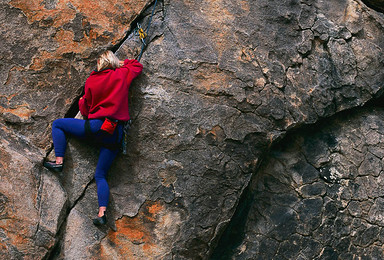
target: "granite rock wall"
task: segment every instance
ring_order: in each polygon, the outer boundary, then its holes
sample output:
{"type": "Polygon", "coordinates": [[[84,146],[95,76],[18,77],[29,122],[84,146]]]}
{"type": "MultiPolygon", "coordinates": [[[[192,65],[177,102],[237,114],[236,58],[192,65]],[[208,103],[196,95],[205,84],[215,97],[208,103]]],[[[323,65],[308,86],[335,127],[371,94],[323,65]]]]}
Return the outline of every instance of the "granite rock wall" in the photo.
{"type": "Polygon", "coordinates": [[[302,129],[289,135],[284,142],[273,148],[263,163],[258,173],[252,181],[248,194],[249,210],[241,218],[244,222],[242,232],[237,231],[239,240],[226,247],[227,251],[216,254],[229,256],[223,259],[383,259],[383,187],[383,169],[382,165],[384,153],[383,141],[384,127],[383,120],[384,112],[383,108],[370,106],[360,110],[341,114],[330,120],[325,120],[313,126],[302,129]]]}
{"type": "MultiPolygon", "coordinates": [[[[111,204],[108,210],[108,226],[95,228],[90,221],[97,211],[96,188],[92,177],[99,153],[94,146],[70,138],[63,174],[53,174],[42,168],[41,161],[50,146],[50,125],[56,117],[73,116],[85,79],[94,68],[97,54],[109,47],[122,59],[135,57],[140,49],[140,42],[133,32],[137,23],[147,26],[153,5],[148,1],[16,1],[1,1],[0,18],[2,22],[0,54],[3,60],[0,71],[3,87],[0,94],[0,133],[5,142],[1,147],[1,178],[5,180],[0,191],[4,195],[0,206],[14,215],[2,215],[0,249],[10,259],[208,259],[212,257],[240,257],[243,248],[253,248],[248,258],[256,258],[260,253],[249,237],[256,236],[259,226],[253,219],[256,214],[250,209],[243,222],[244,234],[237,237],[242,247],[231,246],[231,253],[221,254],[222,240],[234,224],[234,213],[250,204],[241,198],[258,187],[266,184],[263,160],[273,145],[287,142],[286,133],[352,109],[357,110],[383,93],[384,72],[384,16],[358,0],[328,1],[293,0],[281,1],[238,1],[220,0],[210,1],[164,0],[157,3],[142,60],[144,71],[131,85],[130,110],[133,123],[128,142],[128,155],[119,155],[110,172],[108,181],[111,188],[111,204]],[[23,228],[24,233],[16,237],[13,224],[23,228]],[[14,192],[18,183],[23,187],[22,192],[14,192]]],[[[325,191],[328,183],[320,176],[315,187],[300,188],[300,192],[287,190],[285,200],[297,202],[302,218],[313,205],[323,213],[329,200],[335,200],[336,206],[344,203],[338,196],[325,191]]],[[[318,234],[311,233],[318,225],[319,220],[315,218],[303,223],[297,222],[292,234],[310,236],[316,241],[318,234]]],[[[278,217],[266,207],[261,213],[274,221],[264,226],[280,223],[278,217]]],[[[328,163],[331,153],[312,154],[308,161],[316,161],[318,156],[328,163]]],[[[285,246],[284,228],[281,232],[276,248],[285,246]]],[[[339,254],[355,253],[348,248],[342,252],[331,246],[339,254]]],[[[352,204],[360,195],[349,196],[348,204],[352,204]]],[[[369,159],[361,170],[373,168],[369,159]]],[[[287,178],[299,178],[299,171],[294,177],[285,172],[287,178]]],[[[353,212],[352,220],[360,218],[353,212]]]]}

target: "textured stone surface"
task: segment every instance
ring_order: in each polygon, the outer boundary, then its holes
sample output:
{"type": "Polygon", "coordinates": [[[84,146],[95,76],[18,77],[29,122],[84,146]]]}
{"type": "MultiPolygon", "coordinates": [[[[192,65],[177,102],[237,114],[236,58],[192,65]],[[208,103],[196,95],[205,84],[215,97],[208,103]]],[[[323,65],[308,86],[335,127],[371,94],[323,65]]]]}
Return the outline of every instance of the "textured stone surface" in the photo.
{"type": "Polygon", "coordinates": [[[0,129],[0,134],[2,141],[0,145],[0,179],[0,259],[40,259],[48,255],[55,244],[57,239],[56,235],[62,222],[65,217],[66,201],[66,194],[56,177],[42,169],[41,162],[42,153],[27,141],[19,136],[0,129]]]}
{"type": "MultiPolygon", "coordinates": [[[[383,83],[382,36],[374,32],[382,29],[381,25],[369,22],[372,18],[382,24],[382,15],[370,12],[358,2],[350,1],[326,3],[290,1],[282,2],[276,12],[275,3],[268,1],[256,1],[239,4],[227,1],[206,2],[166,1],[165,14],[154,21],[164,19],[163,25],[152,35],[158,35],[152,42],[143,57],[144,75],[138,79],[133,89],[134,96],[139,96],[133,103],[134,122],[130,146],[133,150],[128,157],[133,161],[128,175],[111,175],[116,208],[123,214],[131,213],[131,201],[138,197],[137,192],[130,192],[139,186],[144,194],[153,200],[170,201],[177,198],[186,214],[183,220],[178,238],[172,246],[172,254],[180,259],[192,259],[207,258],[226,224],[230,221],[240,195],[248,182],[259,160],[271,142],[283,135],[286,130],[305,123],[311,123],[342,110],[363,104],[377,94],[383,83]],[[134,183],[133,179],[143,180],[128,190],[121,183],[134,183]],[[187,10],[191,15],[187,16],[179,10],[187,10]],[[126,197],[121,195],[129,192],[128,203],[126,197]],[[165,61],[158,67],[159,60],[165,61]]],[[[314,205],[320,212],[322,204],[315,200],[309,200],[301,206],[314,205]]],[[[310,195],[315,192],[323,193],[325,188],[321,186],[306,191],[310,195]]],[[[124,53],[123,48],[117,53],[123,57],[124,53]]],[[[318,225],[319,218],[310,224],[318,225]]]]}
{"type": "MultiPolygon", "coordinates": [[[[97,148],[70,140],[65,169],[61,175],[48,175],[44,169],[42,176],[55,187],[63,187],[63,195],[58,199],[46,195],[51,223],[36,213],[21,221],[20,225],[38,224],[50,231],[38,256],[50,255],[52,259],[126,258],[141,259],[208,259],[231,220],[243,193],[271,144],[282,140],[286,131],[361,105],[382,94],[384,78],[383,37],[384,15],[368,8],[359,0],[327,1],[228,1],[164,1],[158,3],[149,34],[148,45],[142,59],[145,70],[131,87],[130,109],[133,123],[129,138],[129,153],[118,157],[110,172],[111,200],[108,226],[98,229],[90,223],[97,210],[96,192],[92,177],[97,158],[97,148]]],[[[4,61],[0,66],[0,78],[3,84],[0,94],[0,118],[5,140],[13,133],[29,141],[29,149],[34,151],[31,167],[17,169],[18,176],[39,172],[43,148],[50,147],[50,125],[53,119],[63,116],[80,93],[85,79],[93,68],[96,56],[102,48],[114,46],[120,58],[136,56],[141,44],[131,31],[122,45],[118,44],[131,28],[130,23],[141,13],[137,21],[145,27],[152,9],[145,9],[149,1],[110,2],[64,1],[8,1],[1,1],[0,21],[7,26],[1,27],[0,55],[4,61]]],[[[280,224],[273,238],[264,240],[262,246],[267,246],[266,256],[273,256],[278,249],[294,255],[291,242],[279,243],[289,235],[299,248],[303,236],[329,238],[319,230],[322,218],[316,215],[327,207],[333,212],[340,206],[324,202],[323,197],[329,193],[326,178],[330,183],[336,176],[333,168],[323,168],[319,182],[317,170],[305,165],[308,174],[298,196],[280,196],[282,206],[271,209],[259,204],[272,224],[260,227],[266,231],[280,224]],[[292,210],[283,206],[294,203],[298,206],[292,210]],[[294,221],[295,214],[300,214],[301,224],[294,221]],[[309,218],[309,207],[315,217],[309,218]]],[[[329,147],[319,145],[309,149],[307,160],[321,165],[329,160],[333,143],[330,138],[329,147]]],[[[364,215],[369,205],[356,203],[351,194],[345,193],[351,216],[364,215]]],[[[366,176],[380,164],[373,156],[362,160],[357,175],[366,176]]],[[[351,218],[345,220],[347,229],[364,225],[351,218]]],[[[364,247],[373,243],[361,235],[355,244],[364,247]]],[[[22,242],[8,239],[7,248],[22,248],[22,242]]],[[[377,212],[384,206],[379,198],[371,209],[377,212]]],[[[355,188],[353,196],[366,196],[367,191],[355,188]]],[[[39,185],[33,185],[25,194],[37,194],[39,185]]],[[[335,254],[332,247],[324,247],[323,256],[335,254]]],[[[31,239],[23,243],[33,248],[40,245],[31,239]]],[[[279,180],[272,179],[269,186],[281,188],[279,180]]],[[[320,240],[313,243],[314,252],[323,246],[320,240]]],[[[24,148],[16,148],[14,153],[23,155],[24,148]]],[[[377,234],[377,229],[371,228],[367,234],[377,234]]],[[[4,147],[4,154],[9,154],[12,148],[4,147]]],[[[10,257],[18,258],[18,253],[10,252],[10,257]]],[[[288,179],[301,178],[295,175],[287,175],[288,179]]],[[[5,200],[14,201],[7,196],[4,188],[5,200]]],[[[32,202],[24,201],[29,207],[32,202]]]]}
{"type": "Polygon", "coordinates": [[[361,111],[343,115],[292,134],[284,143],[273,149],[263,164],[260,171],[252,182],[250,191],[253,201],[248,216],[243,216],[246,221],[242,240],[237,241],[240,245],[232,253],[232,259],[265,259],[356,259],[360,257],[370,259],[384,259],[383,248],[382,227],[384,222],[383,211],[383,171],[384,145],[383,141],[384,129],[384,110],[368,108],[361,111]],[[265,245],[270,245],[269,250],[265,250],[265,245]]]}
{"type": "Polygon", "coordinates": [[[118,1],[74,1],[62,0],[32,1],[8,0],[0,2],[0,21],[2,25],[0,29],[0,56],[2,61],[0,66],[0,81],[3,86],[0,96],[0,119],[10,127],[29,137],[34,144],[44,148],[49,144],[49,127],[52,120],[58,117],[63,117],[77,96],[81,93],[85,79],[93,69],[96,55],[104,48],[111,47],[123,39],[132,22],[147,4],[150,0],[118,1]]]}
{"type": "MultiPolygon", "coordinates": [[[[130,28],[130,24],[150,1],[10,1],[0,1],[0,58],[0,81],[2,85],[0,92],[0,135],[2,140],[0,151],[1,242],[0,259],[42,259],[50,254],[59,238],[59,231],[69,209],[81,195],[92,178],[92,172],[88,172],[88,179],[85,170],[92,170],[94,156],[89,148],[90,155],[76,158],[76,152],[70,149],[68,160],[69,165],[78,170],[63,173],[66,175],[54,175],[42,169],[41,163],[45,153],[40,149],[50,147],[50,126],[53,119],[64,116],[72,103],[82,90],[85,79],[94,66],[95,55],[103,48],[112,46],[122,40],[130,28]],[[80,162],[83,167],[76,167],[80,162]]],[[[75,148],[81,152],[80,145],[75,148]]]]}

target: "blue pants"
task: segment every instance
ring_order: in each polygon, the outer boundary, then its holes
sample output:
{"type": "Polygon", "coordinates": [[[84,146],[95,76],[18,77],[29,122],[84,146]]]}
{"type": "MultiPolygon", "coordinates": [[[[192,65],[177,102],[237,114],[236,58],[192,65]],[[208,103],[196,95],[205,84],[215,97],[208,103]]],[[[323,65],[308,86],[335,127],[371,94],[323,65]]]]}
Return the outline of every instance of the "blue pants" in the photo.
{"type": "MultiPolygon", "coordinates": [[[[85,120],[70,118],[62,118],[54,121],[52,127],[52,136],[56,157],[64,157],[67,142],[66,139],[66,135],[70,135],[80,139],[86,139],[85,124],[85,120]]],[[[107,207],[109,200],[109,188],[106,177],[113,161],[118,153],[119,149],[113,150],[101,146],[98,162],[96,167],[95,178],[97,189],[99,207],[107,207]]],[[[106,144],[114,144],[116,141],[121,142],[123,134],[123,125],[119,124],[113,135],[109,136],[102,135],[99,131],[104,120],[98,119],[93,119],[89,121],[90,123],[90,130],[95,138],[106,144]]]]}

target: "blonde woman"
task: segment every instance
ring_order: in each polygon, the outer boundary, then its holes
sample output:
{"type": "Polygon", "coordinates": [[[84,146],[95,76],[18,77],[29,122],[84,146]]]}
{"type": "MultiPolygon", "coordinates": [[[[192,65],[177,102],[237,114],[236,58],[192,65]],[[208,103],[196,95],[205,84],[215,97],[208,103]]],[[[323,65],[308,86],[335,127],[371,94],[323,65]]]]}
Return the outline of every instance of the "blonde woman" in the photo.
{"type": "Polygon", "coordinates": [[[142,72],[143,66],[135,59],[121,61],[110,51],[106,51],[100,55],[97,61],[97,70],[93,71],[86,81],[85,86],[85,95],[79,99],[79,108],[81,113],[87,120],[71,118],[64,118],[55,120],[52,125],[52,136],[56,158],[53,162],[45,161],[44,166],[49,169],[58,172],[62,172],[66,145],[66,135],[70,135],[79,138],[92,138],[98,140],[101,145],[99,157],[95,173],[95,178],[97,189],[99,208],[98,217],[92,220],[95,225],[102,225],[106,223],[106,218],[105,213],[109,200],[109,189],[106,177],[109,169],[113,161],[118,153],[123,134],[123,123],[130,119],[128,108],[128,93],[132,80],[142,72]]]}

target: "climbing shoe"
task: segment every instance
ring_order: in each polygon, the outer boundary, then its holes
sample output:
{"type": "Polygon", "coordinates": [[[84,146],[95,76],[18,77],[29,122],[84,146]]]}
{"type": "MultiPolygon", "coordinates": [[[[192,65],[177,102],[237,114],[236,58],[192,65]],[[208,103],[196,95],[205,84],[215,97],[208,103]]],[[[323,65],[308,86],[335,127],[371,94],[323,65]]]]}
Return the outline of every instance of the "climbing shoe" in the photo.
{"type": "Polygon", "coordinates": [[[54,171],[55,172],[62,172],[63,168],[63,164],[56,164],[56,162],[48,161],[44,161],[43,166],[50,170],[54,171]]]}
{"type": "Polygon", "coordinates": [[[94,219],[93,220],[93,224],[97,226],[105,225],[107,221],[106,218],[106,217],[104,214],[102,217],[98,217],[94,219]]]}

